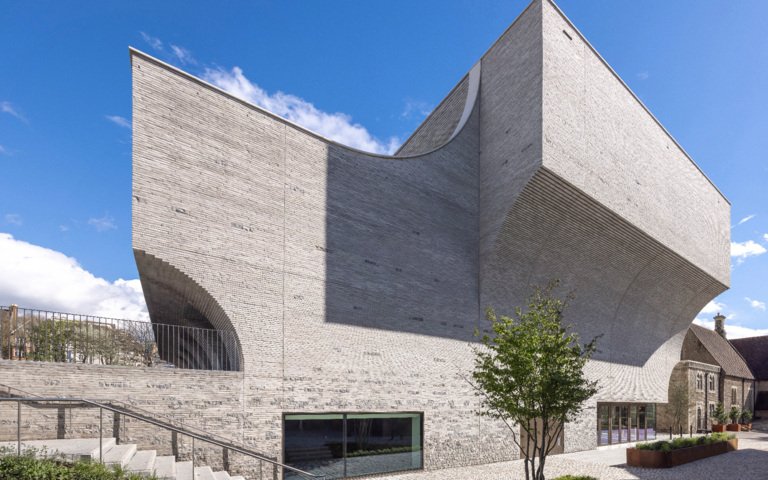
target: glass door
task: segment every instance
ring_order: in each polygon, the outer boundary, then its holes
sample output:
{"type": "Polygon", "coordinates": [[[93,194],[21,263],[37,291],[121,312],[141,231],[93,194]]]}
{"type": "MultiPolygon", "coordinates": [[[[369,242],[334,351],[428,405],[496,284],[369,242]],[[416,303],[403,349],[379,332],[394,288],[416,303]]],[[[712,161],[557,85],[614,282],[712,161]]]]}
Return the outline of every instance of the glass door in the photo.
{"type": "Polygon", "coordinates": [[[610,444],[610,407],[607,405],[600,405],[598,408],[598,445],[606,445],[610,444]]]}

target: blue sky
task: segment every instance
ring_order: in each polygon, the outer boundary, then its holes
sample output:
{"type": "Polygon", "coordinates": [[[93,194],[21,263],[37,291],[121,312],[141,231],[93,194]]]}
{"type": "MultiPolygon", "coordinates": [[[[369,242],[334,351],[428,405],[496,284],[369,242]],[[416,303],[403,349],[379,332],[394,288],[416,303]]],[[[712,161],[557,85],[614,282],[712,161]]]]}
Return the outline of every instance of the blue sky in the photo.
{"type": "MultiPolygon", "coordinates": [[[[0,302],[133,317],[143,316],[131,248],[131,91],[128,49],[129,44],[291,117],[308,119],[312,127],[354,145],[385,151],[403,141],[529,2],[516,0],[459,1],[317,2],[261,1],[218,3],[158,1],[105,2],[13,1],[0,2],[0,169],[3,181],[0,199],[0,302]]],[[[768,253],[768,204],[765,186],[768,182],[768,39],[768,1],[597,1],[561,0],[559,6],[732,202],[732,287],[699,317],[705,319],[722,309],[733,335],[751,334],[751,329],[768,329],[768,253]]]]}

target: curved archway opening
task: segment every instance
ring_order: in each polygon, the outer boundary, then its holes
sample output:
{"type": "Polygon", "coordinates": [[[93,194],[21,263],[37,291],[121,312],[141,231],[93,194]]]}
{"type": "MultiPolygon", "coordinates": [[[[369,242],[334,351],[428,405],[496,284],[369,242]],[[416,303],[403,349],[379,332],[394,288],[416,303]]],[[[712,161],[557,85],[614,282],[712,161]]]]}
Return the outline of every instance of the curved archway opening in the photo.
{"type": "Polygon", "coordinates": [[[147,306],[161,359],[179,368],[234,371],[242,371],[242,353],[238,336],[227,314],[209,292],[186,274],[164,260],[141,250],[133,249],[147,306]]]}

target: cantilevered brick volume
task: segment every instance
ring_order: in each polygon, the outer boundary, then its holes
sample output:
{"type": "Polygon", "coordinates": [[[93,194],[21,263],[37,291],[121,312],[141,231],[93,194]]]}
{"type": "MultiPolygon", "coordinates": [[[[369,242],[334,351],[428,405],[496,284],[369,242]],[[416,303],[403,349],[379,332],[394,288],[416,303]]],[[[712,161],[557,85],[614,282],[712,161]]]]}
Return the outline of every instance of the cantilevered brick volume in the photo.
{"type": "MultiPolygon", "coordinates": [[[[139,51],[131,50],[133,85],[133,246],[153,322],[198,324],[237,332],[243,359],[226,359],[243,370],[243,435],[266,452],[282,459],[291,415],[309,425],[315,413],[347,413],[339,422],[353,425],[353,413],[423,414],[423,428],[414,434],[423,445],[423,467],[429,469],[505,460],[517,455],[505,426],[474,415],[479,402],[461,375],[473,369],[470,343],[488,305],[506,313],[525,299],[532,285],[559,277],[564,289],[576,292],[567,317],[584,338],[601,335],[600,350],[587,369],[602,387],[580,420],[566,427],[564,451],[594,448],[600,439],[597,403],[644,405],[666,402],[669,375],[676,364],[686,330],[697,312],[729,285],[729,203],[690,158],[551,1],[535,0],[493,45],[393,157],[370,154],[339,145],[243,101],[139,51]]],[[[422,459],[411,456],[402,468],[418,468],[422,459]]],[[[336,474],[353,474],[351,459],[336,474]]]]}

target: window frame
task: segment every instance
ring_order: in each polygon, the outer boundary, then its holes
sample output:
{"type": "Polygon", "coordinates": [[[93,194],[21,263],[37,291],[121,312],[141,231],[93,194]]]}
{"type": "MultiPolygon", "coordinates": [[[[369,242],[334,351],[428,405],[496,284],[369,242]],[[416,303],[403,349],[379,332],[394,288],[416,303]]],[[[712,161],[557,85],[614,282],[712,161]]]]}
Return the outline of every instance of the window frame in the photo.
{"type": "MultiPolygon", "coordinates": [[[[365,477],[373,475],[384,475],[424,471],[425,460],[424,456],[425,452],[425,434],[424,429],[426,416],[424,411],[326,411],[320,412],[293,411],[282,413],[281,424],[281,453],[285,458],[286,436],[286,421],[289,421],[291,416],[319,416],[338,415],[342,416],[343,426],[344,431],[346,432],[347,426],[348,415],[356,416],[361,415],[392,415],[393,417],[399,415],[418,415],[419,419],[419,428],[420,444],[419,442],[420,467],[411,469],[364,474],[356,476],[346,476],[338,478],[348,478],[365,477]]],[[[345,463],[347,459],[345,450],[343,458],[345,463]]],[[[285,478],[286,471],[283,471],[282,478],[285,478]]],[[[346,464],[344,469],[346,475],[346,464]]]]}

